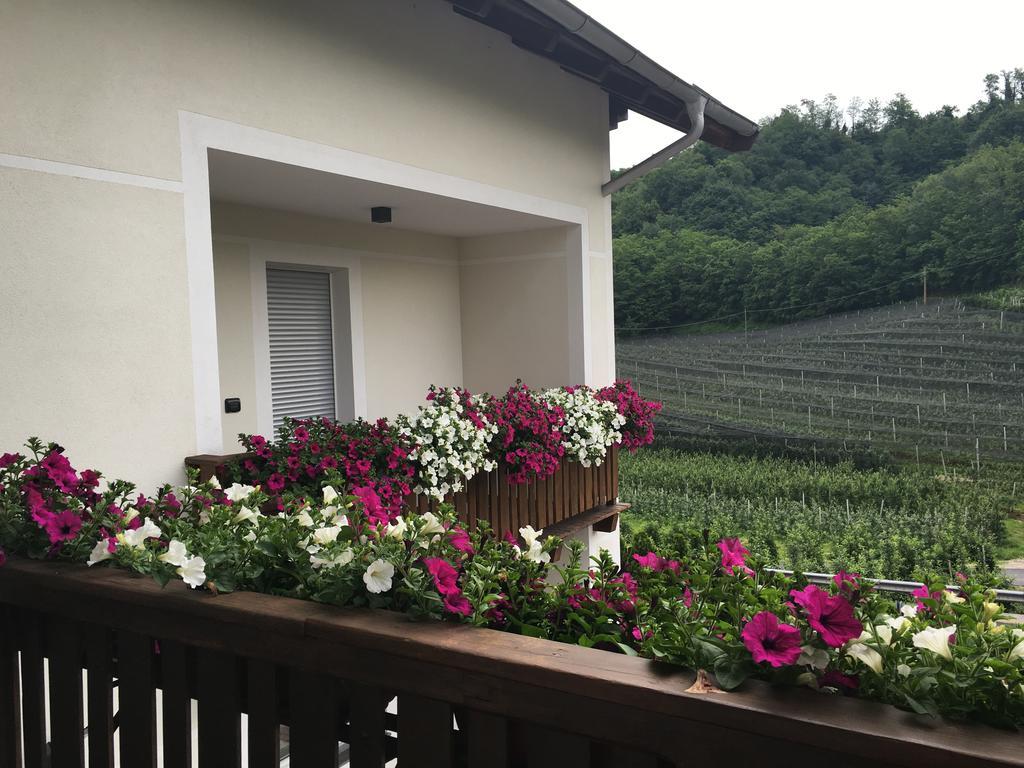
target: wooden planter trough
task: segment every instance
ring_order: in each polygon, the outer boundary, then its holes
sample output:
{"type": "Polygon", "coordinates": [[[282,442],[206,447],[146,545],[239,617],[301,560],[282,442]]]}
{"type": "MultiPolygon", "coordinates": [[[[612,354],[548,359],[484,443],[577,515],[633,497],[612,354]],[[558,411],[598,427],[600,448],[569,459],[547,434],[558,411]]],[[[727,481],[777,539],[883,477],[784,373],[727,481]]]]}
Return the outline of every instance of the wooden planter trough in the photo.
{"type": "MultiPolygon", "coordinates": [[[[486,520],[496,531],[516,531],[527,524],[555,535],[564,535],[588,526],[600,531],[614,531],[617,524],[618,515],[626,506],[618,504],[618,474],[619,446],[613,446],[601,466],[584,467],[580,464],[563,458],[556,473],[547,479],[519,485],[509,484],[506,472],[502,469],[476,475],[468,482],[465,491],[447,496],[446,501],[454,505],[460,519],[470,527],[475,527],[479,520],[486,520]]],[[[245,459],[248,454],[190,456],[185,459],[186,466],[199,469],[201,481],[222,473],[224,465],[234,459],[245,459]]],[[[424,496],[413,496],[408,509],[419,512],[436,511],[439,503],[424,496]]]]}
{"type": "Polygon", "coordinates": [[[877,704],[751,683],[734,693],[688,693],[695,676],[654,662],[548,641],[438,622],[415,623],[397,614],[325,606],[248,592],[216,597],[174,583],[163,591],[151,581],[115,570],[12,559],[0,572],[0,768],[82,768],[87,750],[90,768],[112,766],[115,739],[120,745],[120,766],[150,768],[156,765],[158,732],[165,768],[190,766],[194,728],[200,767],[237,768],[243,764],[241,716],[244,712],[249,767],[278,768],[285,724],[292,768],[335,768],[341,755],[355,768],[378,768],[397,755],[401,768],[616,767],[815,766],[966,768],[982,766],[1024,766],[1020,734],[932,721],[877,704]],[[155,691],[163,696],[158,720],[155,691]],[[112,706],[115,684],[121,706],[112,706]]]}

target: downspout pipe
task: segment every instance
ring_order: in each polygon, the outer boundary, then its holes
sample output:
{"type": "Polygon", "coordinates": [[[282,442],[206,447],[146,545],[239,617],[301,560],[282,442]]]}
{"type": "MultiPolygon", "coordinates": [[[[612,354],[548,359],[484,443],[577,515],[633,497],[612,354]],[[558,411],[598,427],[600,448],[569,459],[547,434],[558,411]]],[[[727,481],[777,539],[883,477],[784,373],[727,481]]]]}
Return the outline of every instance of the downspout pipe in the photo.
{"type": "Polygon", "coordinates": [[[705,110],[708,100],[706,96],[699,96],[695,102],[687,102],[687,110],[691,125],[691,130],[675,142],[624,172],[616,178],[602,185],[602,195],[608,196],[639,179],[648,173],[660,167],[684,150],[695,144],[700,138],[703,131],[705,120],[705,110]]]}

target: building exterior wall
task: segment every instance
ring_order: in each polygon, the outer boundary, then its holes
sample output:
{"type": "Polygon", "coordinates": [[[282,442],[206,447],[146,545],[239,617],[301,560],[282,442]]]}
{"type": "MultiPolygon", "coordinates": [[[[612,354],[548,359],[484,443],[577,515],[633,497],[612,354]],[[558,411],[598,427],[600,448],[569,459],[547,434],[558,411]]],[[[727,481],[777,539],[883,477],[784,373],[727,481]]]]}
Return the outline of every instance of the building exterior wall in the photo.
{"type": "Polygon", "coordinates": [[[519,378],[532,387],[550,387],[573,383],[569,359],[570,328],[567,301],[567,227],[465,238],[459,240],[462,338],[465,385],[472,391],[502,392],[519,378]]]}
{"type": "MultiPolygon", "coordinates": [[[[368,3],[117,0],[9,0],[0,11],[0,61],[13,76],[0,79],[0,162],[4,280],[0,282],[0,310],[7,321],[1,343],[0,397],[21,405],[0,422],[0,443],[5,449],[33,433],[62,439],[77,461],[138,479],[146,489],[181,478],[181,457],[197,449],[190,325],[179,111],[196,113],[577,206],[587,212],[583,230],[590,266],[611,252],[608,206],[599,189],[608,174],[607,98],[599,89],[510,44],[507,39],[451,12],[449,4],[430,0],[377,0],[368,3]]],[[[385,354],[432,381],[461,374],[462,345],[446,346],[453,335],[463,338],[461,267],[385,257],[364,262],[367,295],[381,298],[365,305],[368,358],[385,354]],[[436,346],[412,344],[427,315],[445,327],[436,346]],[[401,290],[405,315],[384,300],[401,290]]],[[[367,370],[368,411],[409,410],[422,381],[370,365],[367,370]]],[[[592,350],[608,346],[597,284],[587,284],[592,350]]],[[[218,298],[240,300],[241,290],[217,286],[218,298]]],[[[301,229],[316,232],[341,224],[304,223],[301,229]]],[[[607,361],[599,365],[594,376],[608,378],[607,361]]],[[[229,441],[239,426],[224,424],[229,441]]]]}

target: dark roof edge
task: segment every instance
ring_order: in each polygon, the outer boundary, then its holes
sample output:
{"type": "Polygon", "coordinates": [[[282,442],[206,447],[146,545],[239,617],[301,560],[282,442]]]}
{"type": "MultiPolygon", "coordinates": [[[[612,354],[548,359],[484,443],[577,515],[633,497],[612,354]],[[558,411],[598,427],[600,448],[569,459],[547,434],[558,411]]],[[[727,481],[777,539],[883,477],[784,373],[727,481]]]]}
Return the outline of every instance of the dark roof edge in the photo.
{"type": "Polygon", "coordinates": [[[702,96],[708,99],[705,111],[705,127],[701,138],[716,146],[732,151],[749,149],[756,139],[759,129],[758,124],[721,103],[708,93],[676,76],[566,0],[448,0],[457,12],[509,35],[515,44],[557,63],[571,73],[596,83],[618,104],[682,132],[689,132],[691,127],[686,105],[702,96]]]}

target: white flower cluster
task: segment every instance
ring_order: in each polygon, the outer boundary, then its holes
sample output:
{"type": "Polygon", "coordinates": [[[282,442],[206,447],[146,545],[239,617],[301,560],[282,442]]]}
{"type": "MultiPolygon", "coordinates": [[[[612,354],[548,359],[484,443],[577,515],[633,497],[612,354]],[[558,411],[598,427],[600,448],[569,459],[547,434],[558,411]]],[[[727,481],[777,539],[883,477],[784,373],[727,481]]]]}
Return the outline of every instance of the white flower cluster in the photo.
{"type": "Polygon", "coordinates": [[[565,413],[565,422],[562,428],[563,446],[568,457],[578,461],[585,467],[600,466],[609,448],[622,440],[621,430],[626,420],[614,403],[598,400],[593,390],[582,386],[570,392],[561,388],[546,390],[539,396],[550,405],[561,407],[565,413]]]}
{"type": "Polygon", "coordinates": [[[414,492],[442,500],[448,493],[462,491],[465,482],[481,471],[489,472],[495,468],[495,462],[486,456],[487,448],[498,428],[488,422],[481,428],[466,416],[466,405],[475,405],[472,401],[464,404],[462,395],[455,389],[442,389],[429,405],[421,408],[419,414],[402,425],[401,430],[416,446],[409,454],[409,459],[419,466],[413,485],[414,492]]]}

